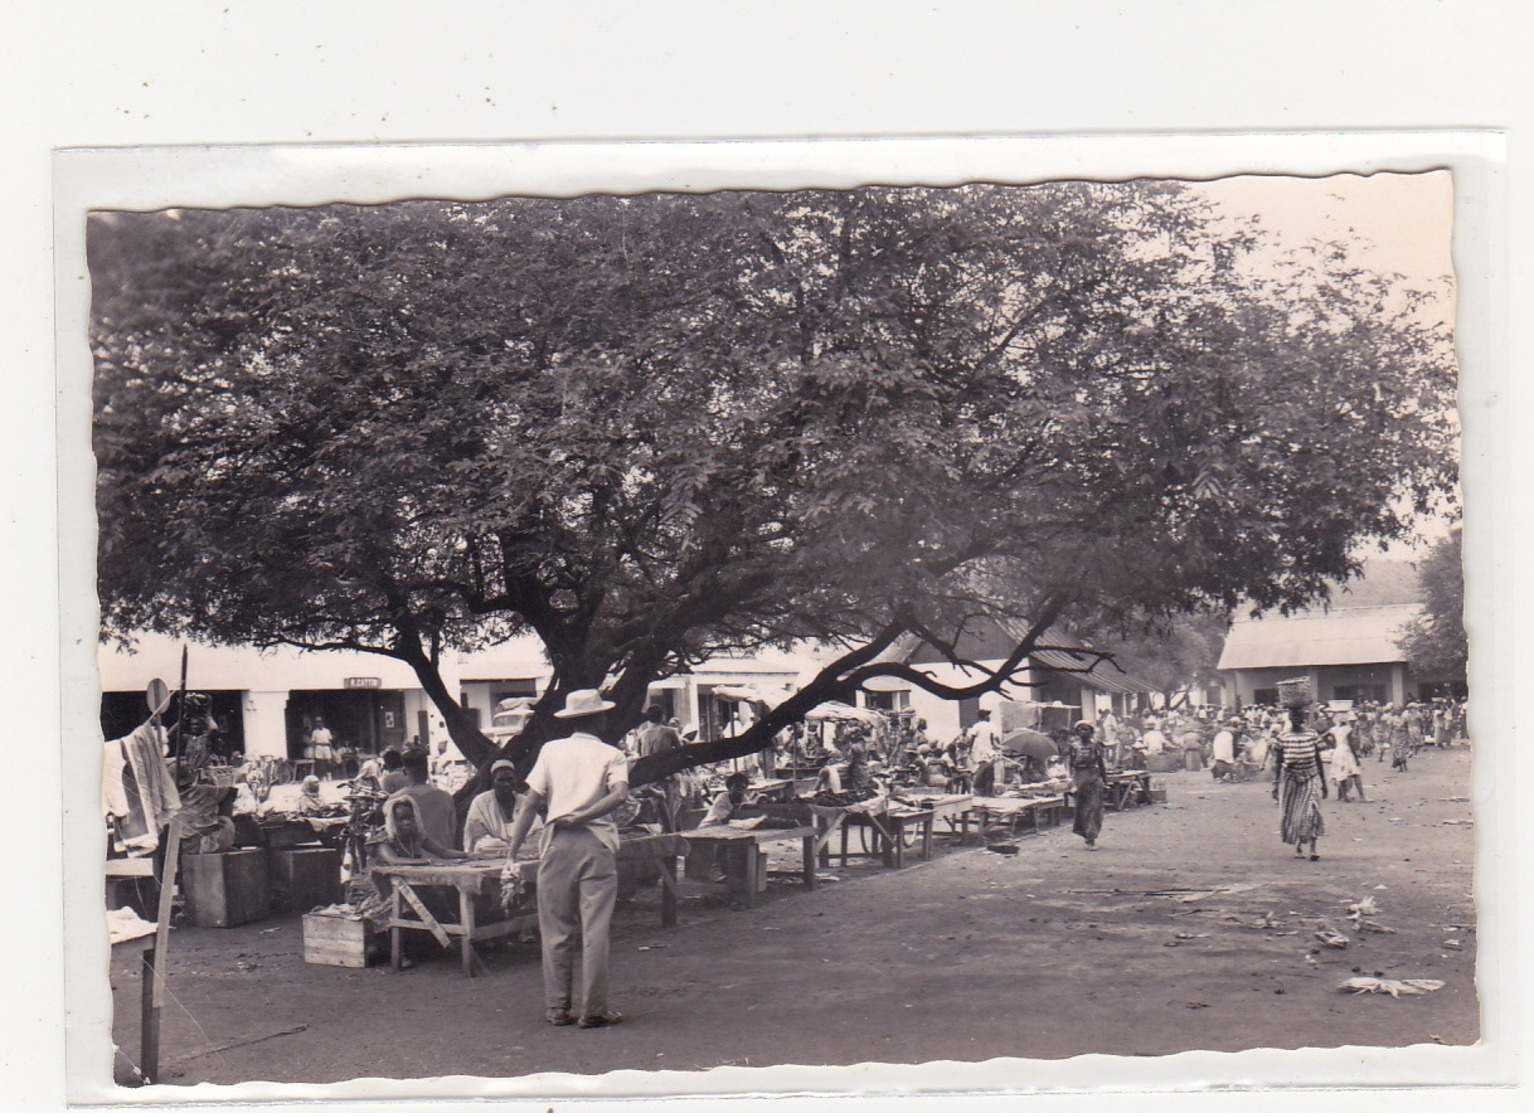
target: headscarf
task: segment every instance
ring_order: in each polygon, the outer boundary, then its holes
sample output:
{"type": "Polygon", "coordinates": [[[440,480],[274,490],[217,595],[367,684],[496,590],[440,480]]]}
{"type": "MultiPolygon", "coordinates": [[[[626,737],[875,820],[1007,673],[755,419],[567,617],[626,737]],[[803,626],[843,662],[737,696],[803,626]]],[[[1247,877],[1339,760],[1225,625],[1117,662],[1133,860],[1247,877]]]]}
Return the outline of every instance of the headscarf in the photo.
{"type": "Polygon", "coordinates": [[[402,790],[393,794],[383,803],[384,828],[386,839],[395,850],[406,856],[418,856],[422,855],[419,813],[413,798],[402,790]],[[408,804],[417,823],[417,835],[415,839],[415,848],[408,850],[402,847],[400,837],[397,832],[395,822],[395,807],[400,801],[408,804]]]}

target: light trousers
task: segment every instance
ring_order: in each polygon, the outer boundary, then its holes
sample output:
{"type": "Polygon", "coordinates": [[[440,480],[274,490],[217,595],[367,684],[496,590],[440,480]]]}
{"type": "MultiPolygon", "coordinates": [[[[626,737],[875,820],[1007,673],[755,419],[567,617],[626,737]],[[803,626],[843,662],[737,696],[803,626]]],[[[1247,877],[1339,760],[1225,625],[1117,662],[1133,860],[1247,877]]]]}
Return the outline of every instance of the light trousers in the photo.
{"type": "Polygon", "coordinates": [[[577,952],[581,957],[580,1016],[598,1016],[608,1011],[608,969],[611,921],[618,890],[616,856],[590,831],[584,828],[556,829],[540,859],[537,876],[537,901],[547,1010],[571,1010],[577,952]]]}

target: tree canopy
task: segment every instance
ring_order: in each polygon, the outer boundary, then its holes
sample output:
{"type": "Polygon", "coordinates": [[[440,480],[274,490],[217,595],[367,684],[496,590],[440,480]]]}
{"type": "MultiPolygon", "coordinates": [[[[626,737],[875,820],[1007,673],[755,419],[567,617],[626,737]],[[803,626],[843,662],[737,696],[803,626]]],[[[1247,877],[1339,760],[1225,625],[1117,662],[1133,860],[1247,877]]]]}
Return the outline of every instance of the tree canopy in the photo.
{"type": "Polygon", "coordinates": [[[1446,539],[1433,547],[1421,564],[1420,579],[1424,612],[1407,627],[1401,646],[1415,674],[1462,678],[1466,672],[1469,652],[1467,632],[1464,627],[1464,587],[1461,531],[1457,526],[1446,539]]]}
{"type": "Polygon", "coordinates": [[[633,721],[652,682],[720,651],[815,640],[841,648],[842,656],[744,736],[636,767],[634,779],[762,748],[765,735],[881,673],[953,698],[1006,686],[1045,626],[1062,617],[1086,626],[1203,608],[1299,606],[1355,572],[1355,544],[1398,535],[1454,483],[1452,347],[1420,309],[1433,296],[1356,268],[1341,245],[1309,245],[1257,267],[1258,234],[1229,224],[1179,184],[1140,182],[575,198],[93,215],[89,232],[96,381],[100,589],[105,633],[172,630],[219,642],[371,650],[409,663],[467,757],[481,763],[491,750],[442,682],[440,654],[533,631],[547,650],[555,681],[512,753],[525,762],[568,690],[601,685],[633,721]],[[879,658],[904,635],[946,650],[980,617],[1026,620],[1030,633],[1004,666],[956,689],[879,658]]]}

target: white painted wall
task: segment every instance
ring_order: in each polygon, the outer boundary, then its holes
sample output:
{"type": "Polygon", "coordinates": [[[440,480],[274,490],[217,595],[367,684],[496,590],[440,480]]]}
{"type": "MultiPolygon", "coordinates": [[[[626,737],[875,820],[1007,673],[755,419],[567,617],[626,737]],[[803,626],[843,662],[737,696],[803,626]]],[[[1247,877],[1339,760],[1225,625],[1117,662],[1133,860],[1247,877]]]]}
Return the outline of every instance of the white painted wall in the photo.
{"type": "Polygon", "coordinates": [[[249,690],[244,692],[242,702],[244,740],[247,757],[270,757],[285,758],[287,754],[285,713],[288,700],[288,690],[249,690]]]}

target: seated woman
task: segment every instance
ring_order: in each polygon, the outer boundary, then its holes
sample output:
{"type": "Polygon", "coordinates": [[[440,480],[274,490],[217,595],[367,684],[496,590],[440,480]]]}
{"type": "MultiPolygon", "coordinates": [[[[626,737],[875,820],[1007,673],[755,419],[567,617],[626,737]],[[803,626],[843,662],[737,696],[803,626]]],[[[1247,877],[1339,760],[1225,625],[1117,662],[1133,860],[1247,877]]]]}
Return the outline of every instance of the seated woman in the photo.
{"type": "Polygon", "coordinates": [[[302,817],[325,815],[329,808],[320,795],[321,783],[318,777],[309,774],[302,780],[300,796],[292,812],[295,816],[302,817]]]}
{"type": "MultiPolygon", "coordinates": [[[[444,847],[424,835],[419,826],[414,800],[408,794],[396,793],[383,806],[384,825],[381,832],[376,832],[368,841],[368,865],[433,864],[441,861],[470,859],[470,853],[444,847]]],[[[386,895],[389,887],[385,877],[379,890],[386,895]]],[[[380,884],[375,876],[375,886],[380,884]]]]}
{"type": "Polygon", "coordinates": [[[918,761],[921,771],[921,778],[924,786],[940,789],[947,789],[954,770],[953,765],[945,754],[926,745],[918,747],[918,761]]]}
{"type": "MultiPolygon", "coordinates": [[[[491,788],[475,797],[468,808],[464,831],[464,844],[470,853],[478,855],[502,855],[507,851],[513,823],[527,786],[519,779],[512,762],[499,758],[490,767],[491,788]]],[[[519,855],[519,859],[537,859],[543,821],[535,817],[519,855]]]]}

